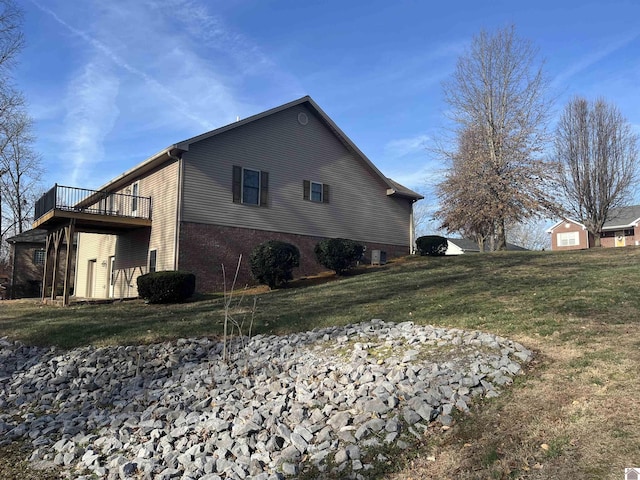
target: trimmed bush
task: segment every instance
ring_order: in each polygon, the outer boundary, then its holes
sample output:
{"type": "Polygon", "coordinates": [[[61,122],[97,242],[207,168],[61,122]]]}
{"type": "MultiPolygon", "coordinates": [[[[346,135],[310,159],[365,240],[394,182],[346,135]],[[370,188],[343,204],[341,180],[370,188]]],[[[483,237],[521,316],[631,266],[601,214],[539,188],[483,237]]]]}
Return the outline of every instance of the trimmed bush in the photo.
{"type": "Polygon", "coordinates": [[[195,275],[191,273],[176,271],[158,271],[137,277],[138,295],[150,303],[174,303],[183,302],[194,294],[195,290],[195,275]]]}
{"type": "Polygon", "coordinates": [[[260,244],[253,249],[250,255],[250,267],[252,275],[259,283],[268,285],[272,289],[284,284],[293,279],[292,269],[298,267],[300,262],[300,253],[298,248],[294,245],[282,241],[274,240],[270,240],[260,244]]]}
{"type": "Polygon", "coordinates": [[[416,246],[420,255],[425,256],[425,255],[432,256],[444,256],[448,247],[447,239],[441,236],[431,235],[423,236],[416,239],[416,246]]]}
{"type": "Polygon", "coordinates": [[[326,239],[319,242],[314,248],[314,252],[319,263],[327,268],[334,270],[337,275],[341,275],[346,271],[354,266],[357,261],[361,259],[364,251],[364,245],[352,240],[340,238],[326,239]]]}

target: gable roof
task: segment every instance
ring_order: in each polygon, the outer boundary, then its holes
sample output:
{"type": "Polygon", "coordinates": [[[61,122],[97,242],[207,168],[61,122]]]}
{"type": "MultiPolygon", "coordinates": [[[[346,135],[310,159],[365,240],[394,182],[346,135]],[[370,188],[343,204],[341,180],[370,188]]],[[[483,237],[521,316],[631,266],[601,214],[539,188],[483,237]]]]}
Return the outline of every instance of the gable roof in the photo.
{"type": "Polygon", "coordinates": [[[100,187],[99,190],[112,191],[126,184],[135,177],[147,172],[171,159],[176,159],[189,150],[190,145],[261,119],[298,105],[304,104],[315,113],[325,125],[349,151],[353,154],[387,186],[387,195],[397,195],[409,198],[415,201],[425,198],[421,195],[384,176],[368,158],[308,95],[298,99],[252,116],[173,144],[100,187]]]}
{"type": "Polygon", "coordinates": [[[42,229],[30,229],[12,237],[5,239],[9,243],[40,243],[44,244],[46,241],[47,231],[42,229]]]}
{"type": "Polygon", "coordinates": [[[474,240],[463,238],[447,238],[447,241],[455,245],[460,248],[464,252],[479,252],[480,250],[478,244],[474,240]]]}
{"type": "Polygon", "coordinates": [[[546,233],[551,233],[558,227],[568,222],[572,223],[579,226],[584,230],[586,230],[586,226],[583,224],[579,222],[569,218],[565,218],[557,222],[546,230],[546,233]]]}
{"type": "MultiPolygon", "coordinates": [[[[447,241],[452,243],[460,248],[464,252],[480,252],[477,242],[471,239],[461,238],[447,238],[447,241]]],[[[506,247],[506,251],[526,251],[529,249],[513,244],[507,242],[506,247]]]]}
{"type": "Polygon", "coordinates": [[[603,226],[602,230],[612,230],[623,229],[637,226],[640,221],[640,205],[633,206],[628,206],[611,209],[603,226]]]}
{"type": "MultiPolygon", "coordinates": [[[[606,220],[602,227],[602,231],[610,231],[631,228],[640,225],[640,205],[618,207],[610,210],[606,220]]],[[[551,233],[559,226],[567,222],[570,222],[580,226],[586,231],[586,226],[578,221],[569,218],[565,218],[554,224],[554,225],[547,229],[547,233],[551,233]]]]}

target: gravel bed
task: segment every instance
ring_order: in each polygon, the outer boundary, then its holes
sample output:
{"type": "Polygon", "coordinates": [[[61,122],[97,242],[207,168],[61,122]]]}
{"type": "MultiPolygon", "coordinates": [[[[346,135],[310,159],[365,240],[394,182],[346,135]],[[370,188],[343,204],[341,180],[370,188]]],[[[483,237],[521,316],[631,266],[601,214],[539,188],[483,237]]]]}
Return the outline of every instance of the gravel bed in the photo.
{"type": "Polygon", "coordinates": [[[452,424],[454,411],[466,412],[475,397],[494,397],[520,373],[533,354],[517,342],[487,333],[374,320],[364,323],[283,336],[258,335],[251,338],[236,338],[229,346],[230,359],[222,361],[223,343],[207,339],[180,339],[175,342],[140,346],[87,347],[66,351],[53,348],[43,349],[0,338],[0,445],[23,439],[33,445],[29,461],[38,468],[61,467],[69,478],[146,479],[284,479],[312,469],[319,475],[327,471],[345,478],[365,479],[377,461],[386,461],[383,446],[407,448],[413,436],[422,437],[432,421],[445,426],[452,424]]]}

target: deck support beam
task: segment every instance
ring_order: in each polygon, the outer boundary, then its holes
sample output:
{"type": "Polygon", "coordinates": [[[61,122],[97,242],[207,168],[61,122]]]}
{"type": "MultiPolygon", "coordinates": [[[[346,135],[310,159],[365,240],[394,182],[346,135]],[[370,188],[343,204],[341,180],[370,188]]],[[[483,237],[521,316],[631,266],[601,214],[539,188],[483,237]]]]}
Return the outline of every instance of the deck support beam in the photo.
{"type": "Polygon", "coordinates": [[[69,224],[48,232],[47,233],[45,248],[45,257],[42,287],[42,300],[46,301],[48,288],[50,287],[50,299],[55,302],[60,266],[60,256],[63,240],[67,244],[64,271],[63,304],[65,306],[69,305],[69,299],[71,279],[71,261],[73,241],[75,230],[75,219],[70,219],[69,224]],[[51,283],[48,282],[51,276],[51,283]],[[50,253],[52,258],[50,259],[50,253]]]}

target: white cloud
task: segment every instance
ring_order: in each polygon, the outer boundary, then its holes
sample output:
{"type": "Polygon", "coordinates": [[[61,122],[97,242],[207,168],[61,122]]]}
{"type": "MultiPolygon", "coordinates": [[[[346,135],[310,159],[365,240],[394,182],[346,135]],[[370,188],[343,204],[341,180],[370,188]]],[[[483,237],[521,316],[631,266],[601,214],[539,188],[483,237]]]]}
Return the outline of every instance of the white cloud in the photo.
{"type": "Polygon", "coordinates": [[[64,145],[62,154],[65,163],[70,160],[72,168],[70,175],[70,182],[71,186],[84,185],[92,178],[91,166],[103,160],[104,156],[103,142],[105,137],[111,130],[119,114],[116,104],[116,99],[119,89],[119,80],[108,68],[99,62],[87,64],[82,71],[70,84],[66,101],[67,113],[64,122],[65,133],[63,137],[64,145]]]}
{"type": "Polygon", "coordinates": [[[578,60],[568,65],[566,68],[553,78],[552,84],[555,88],[563,85],[572,77],[596,64],[613,53],[626,46],[638,37],[638,32],[634,33],[610,42],[607,42],[605,46],[589,53],[578,60]]]}
{"type": "Polygon", "coordinates": [[[424,152],[430,139],[429,135],[421,134],[413,137],[392,140],[387,143],[384,148],[387,155],[395,157],[401,157],[420,152],[424,152]]]}
{"type": "Polygon", "coordinates": [[[58,139],[61,164],[70,163],[67,184],[85,181],[104,183],[98,176],[87,177],[87,166],[103,162],[106,141],[115,138],[136,143],[121,143],[106,170],[125,170],[133,165],[115,166],[117,162],[131,151],[148,148],[142,142],[153,145],[140,160],[169,144],[231,122],[238,116],[244,117],[264,108],[256,99],[239,100],[236,92],[241,91],[247,79],[259,76],[265,91],[276,86],[285,91],[294,81],[285,73],[279,72],[265,54],[246,37],[229,29],[220,18],[208,12],[209,5],[192,0],[169,0],[140,3],[116,0],[104,4],[95,0],[75,9],[64,2],[47,3],[31,0],[34,5],[56,24],[62,27],[62,32],[74,45],[73,69],[69,69],[66,102],[61,102],[63,111],[57,113],[65,120],[58,126],[52,125],[48,130],[60,130],[58,139]],[[190,15],[175,15],[182,10],[190,15]],[[264,78],[272,76],[270,85],[264,78]]]}

